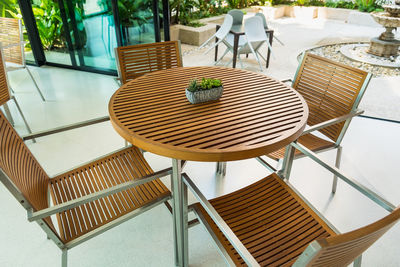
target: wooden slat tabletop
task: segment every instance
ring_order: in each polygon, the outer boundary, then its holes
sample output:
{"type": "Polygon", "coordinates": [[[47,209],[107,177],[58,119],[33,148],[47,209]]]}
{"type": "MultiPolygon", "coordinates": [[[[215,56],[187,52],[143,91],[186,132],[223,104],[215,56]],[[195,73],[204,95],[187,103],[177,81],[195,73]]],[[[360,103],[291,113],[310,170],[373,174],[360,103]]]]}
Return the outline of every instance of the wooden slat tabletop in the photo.
{"type": "Polygon", "coordinates": [[[179,159],[199,161],[227,161],[251,158],[272,152],[284,146],[297,139],[305,127],[308,115],[308,107],[303,98],[293,89],[285,84],[264,75],[237,69],[217,67],[182,67],[149,73],[125,84],[113,95],[109,103],[109,110],[112,124],[117,132],[126,140],[136,146],[150,152],[164,156],[179,159]],[[221,79],[225,90],[219,101],[191,105],[185,97],[185,90],[190,80],[203,78],[201,77],[221,79]]]}

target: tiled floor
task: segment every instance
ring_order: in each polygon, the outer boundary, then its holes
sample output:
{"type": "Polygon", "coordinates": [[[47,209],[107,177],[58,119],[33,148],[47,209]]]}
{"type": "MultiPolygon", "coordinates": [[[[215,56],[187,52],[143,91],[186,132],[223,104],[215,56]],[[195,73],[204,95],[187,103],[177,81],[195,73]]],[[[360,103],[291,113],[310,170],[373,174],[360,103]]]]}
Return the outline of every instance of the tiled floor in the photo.
{"type": "MultiPolygon", "coordinates": [[[[33,130],[38,131],[108,114],[107,106],[109,98],[118,87],[112,77],[70,70],[47,67],[38,68],[30,67],[48,101],[42,102],[27,74],[22,70],[10,74],[10,80],[25,114],[33,130]]],[[[173,266],[172,218],[164,206],[159,206],[71,250],[69,254],[69,266],[173,266]]],[[[399,159],[400,143],[398,137],[400,133],[399,124],[361,118],[355,118],[352,123],[343,142],[344,149],[341,170],[379,193],[395,204],[400,204],[400,170],[399,159]]],[[[332,175],[308,159],[304,158],[295,161],[291,181],[340,231],[347,231],[366,224],[384,216],[387,212],[342,182],[339,182],[337,192],[333,197],[330,193],[332,175]]],[[[4,187],[0,185],[0,266],[59,266],[61,252],[35,223],[28,223],[24,210],[4,187]]],[[[28,146],[47,172],[52,175],[123,146],[124,142],[114,131],[110,123],[106,122],[101,124],[38,139],[36,144],[28,142],[28,146]]],[[[213,163],[189,162],[185,169],[208,198],[232,191],[266,176],[268,172],[255,160],[229,162],[226,177],[215,177],[213,163]]],[[[211,239],[202,226],[198,225],[189,230],[190,266],[224,266],[224,262],[211,239]]],[[[364,254],[363,266],[400,266],[399,246],[400,224],[395,227],[364,254]]],[[[146,153],[146,158],[156,171],[172,164],[169,159],[146,153]]],[[[21,121],[15,111],[15,107],[10,105],[16,121],[16,127],[22,136],[26,132],[21,121]]],[[[320,157],[329,162],[334,163],[335,151],[320,153],[320,157]]],[[[279,71],[275,68],[267,71],[282,76],[293,69],[279,71]]],[[[184,58],[185,65],[194,65],[192,55],[184,58]]],[[[168,179],[163,179],[168,186],[168,179]]]]}

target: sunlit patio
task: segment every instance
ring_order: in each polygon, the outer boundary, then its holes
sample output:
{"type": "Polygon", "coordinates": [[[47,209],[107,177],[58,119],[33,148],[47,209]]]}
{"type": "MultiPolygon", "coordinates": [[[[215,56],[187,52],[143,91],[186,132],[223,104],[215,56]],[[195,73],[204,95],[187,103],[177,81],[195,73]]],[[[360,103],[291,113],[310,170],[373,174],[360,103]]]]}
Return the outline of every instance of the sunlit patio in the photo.
{"type": "MultiPolygon", "coordinates": [[[[399,157],[400,115],[400,76],[383,76],[373,77],[359,106],[367,117],[357,117],[353,119],[343,140],[343,152],[340,170],[396,205],[400,203],[399,157]]],[[[38,67],[28,66],[47,100],[43,102],[37,93],[30,78],[24,70],[9,72],[9,81],[33,132],[37,132],[108,115],[110,98],[120,87],[113,76],[47,66],[38,67]]],[[[68,266],[174,266],[173,216],[163,204],[158,206],[70,250],[68,256],[68,266]]],[[[292,18],[283,18],[270,21],[270,26],[284,45],[274,41],[269,69],[264,68],[262,74],[278,80],[293,78],[299,63],[299,55],[308,48],[341,42],[365,42],[383,31],[379,26],[348,23],[342,21],[317,19],[304,21],[292,18]]],[[[306,157],[294,160],[290,181],[332,224],[343,233],[366,225],[388,215],[386,211],[339,179],[336,194],[331,193],[332,174],[306,157]]],[[[30,150],[47,173],[51,176],[126,146],[124,141],[109,121],[36,139],[36,143],[26,141],[30,150]]],[[[61,252],[40,228],[38,224],[27,222],[25,211],[4,186],[0,186],[0,208],[2,215],[0,222],[0,266],[59,266],[61,252]]],[[[228,162],[225,176],[215,174],[215,163],[189,161],[184,170],[208,199],[224,195],[249,185],[270,174],[255,158],[228,162]]],[[[225,266],[226,262],[215,243],[203,225],[198,224],[189,228],[189,252],[190,266],[225,266]]],[[[400,266],[399,248],[400,225],[396,225],[363,254],[362,266],[400,266]]],[[[205,55],[206,47],[200,49],[196,46],[182,44],[183,66],[212,66],[214,62],[214,50],[205,55]]],[[[144,156],[155,172],[171,166],[171,159],[145,151],[144,156]]],[[[21,137],[27,134],[25,126],[14,105],[9,104],[15,123],[15,128],[21,137]]],[[[244,70],[260,73],[257,62],[251,54],[247,59],[242,56],[244,70]]],[[[317,153],[320,158],[334,165],[335,151],[317,153]]],[[[218,64],[224,66],[233,56],[229,54],[218,64]]],[[[170,177],[165,177],[161,179],[170,190],[170,177]]],[[[198,200],[189,192],[189,205],[198,200]]],[[[266,45],[260,52],[266,54],[266,45]]],[[[189,220],[195,216],[190,212],[189,220]]]]}

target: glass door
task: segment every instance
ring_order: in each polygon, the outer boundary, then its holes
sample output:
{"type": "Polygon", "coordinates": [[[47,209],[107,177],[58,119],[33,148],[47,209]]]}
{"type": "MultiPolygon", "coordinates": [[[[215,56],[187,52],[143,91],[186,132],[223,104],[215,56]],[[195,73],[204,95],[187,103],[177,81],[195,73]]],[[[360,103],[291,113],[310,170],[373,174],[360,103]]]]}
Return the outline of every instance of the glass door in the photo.
{"type": "Polygon", "coordinates": [[[132,45],[144,43],[152,43],[157,41],[156,35],[159,35],[160,31],[156,29],[159,22],[158,7],[154,11],[153,4],[153,0],[118,0],[118,10],[120,22],[122,38],[124,45],[132,45]]]}
{"type": "Polygon", "coordinates": [[[163,15],[168,14],[168,0],[31,0],[33,14],[35,19],[42,47],[45,55],[47,64],[51,65],[66,66],[89,71],[108,73],[116,73],[116,66],[114,48],[118,46],[157,42],[163,40],[166,35],[164,31],[169,29],[168,15],[164,19],[163,15]]]}

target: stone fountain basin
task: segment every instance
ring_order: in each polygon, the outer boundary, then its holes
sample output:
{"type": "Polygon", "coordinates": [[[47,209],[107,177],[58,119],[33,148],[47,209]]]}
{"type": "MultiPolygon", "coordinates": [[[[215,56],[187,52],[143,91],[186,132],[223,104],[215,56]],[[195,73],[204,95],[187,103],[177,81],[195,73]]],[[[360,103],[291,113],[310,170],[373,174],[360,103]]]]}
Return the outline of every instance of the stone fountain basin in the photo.
{"type": "Polygon", "coordinates": [[[372,12],[371,15],[377,23],[378,23],[384,26],[385,27],[390,27],[395,28],[400,27],[400,17],[392,17],[390,13],[386,12],[372,12]]]}

